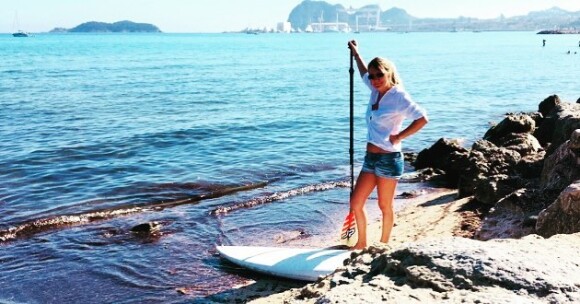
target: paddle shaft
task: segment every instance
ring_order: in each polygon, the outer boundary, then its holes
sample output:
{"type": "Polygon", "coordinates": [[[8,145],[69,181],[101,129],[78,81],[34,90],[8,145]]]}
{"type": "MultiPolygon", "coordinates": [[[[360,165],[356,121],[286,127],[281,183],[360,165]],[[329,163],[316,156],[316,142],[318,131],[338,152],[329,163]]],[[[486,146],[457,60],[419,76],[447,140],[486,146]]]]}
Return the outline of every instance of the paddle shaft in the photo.
{"type": "Polygon", "coordinates": [[[352,49],[350,49],[350,67],[349,71],[350,75],[350,146],[349,150],[350,158],[351,182],[351,197],[354,190],[354,117],[353,119],[354,113],[354,72],[353,63],[354,57],[352,49]]]}

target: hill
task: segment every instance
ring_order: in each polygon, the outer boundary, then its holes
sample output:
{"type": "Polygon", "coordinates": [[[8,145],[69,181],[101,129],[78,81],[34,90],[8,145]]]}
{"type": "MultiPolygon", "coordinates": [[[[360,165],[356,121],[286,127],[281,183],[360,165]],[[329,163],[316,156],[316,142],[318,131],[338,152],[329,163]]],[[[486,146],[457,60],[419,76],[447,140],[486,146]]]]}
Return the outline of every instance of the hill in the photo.
{"type": "Polygon", "coordinates": [[[544,29],[550,29],[579,30],[580,12],[571,12],[555,7],[547,10],[532,12],[523,16],[505,17],[501,15],[496,18],[488,19],[482,19],[469,17],[449,18],[418,18],[409,14],[403,9],[394,7],[382,12],[380,5],[367,5],[356,9],[351,7],[347,8],[339,4],[333,5],[323,1],[304,0],[290,12],[288,20],[296,30],[306,31],[310,29],[314,31],[356,30],[363,31],[534,31],[544,29]]]}
{"type": "Polygon", "coordinates": [[[89,33],[94,33],[99,32],[103,33],[110,32],[118,33],[122,32],[135,33],[159,33],[162,31],[156,26],[151,24],[145,23],[137,23],[129,21],[121,21],[113,23],[108,23],[91,21],[92,22],[83,23],[71,29],[56,28],[51,31],[52,33],[57,32],[89,33]]]}

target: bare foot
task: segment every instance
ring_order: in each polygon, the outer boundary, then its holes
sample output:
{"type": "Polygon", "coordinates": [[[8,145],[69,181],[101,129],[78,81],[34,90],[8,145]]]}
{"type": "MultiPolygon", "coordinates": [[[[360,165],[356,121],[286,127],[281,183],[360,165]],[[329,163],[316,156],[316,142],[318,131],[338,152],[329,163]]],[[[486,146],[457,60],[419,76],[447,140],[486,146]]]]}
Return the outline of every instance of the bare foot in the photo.
{"type": "Polygon", "coordinates": [[[367,247],[366,244],[360,244],[358,243],[354,246],[349,248],[349,250],[353,251],[354,250],[362,250],[366,248],[367,247]]]}

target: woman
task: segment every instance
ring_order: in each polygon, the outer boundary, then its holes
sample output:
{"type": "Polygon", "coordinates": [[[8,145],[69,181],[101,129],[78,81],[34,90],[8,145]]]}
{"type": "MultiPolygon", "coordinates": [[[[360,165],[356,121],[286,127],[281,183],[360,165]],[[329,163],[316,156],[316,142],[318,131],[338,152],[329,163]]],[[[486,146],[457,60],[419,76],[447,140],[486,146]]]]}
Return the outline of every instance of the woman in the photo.
{"type": "Polygon", "coordinates": [[[425,110],[418,106],[404,89],[394,64],[387,60],[379,57],[375,58],[366,66],[358,50],[357,43],[353,40],[348,43],[356,62],[363,81],[371,90],[370,100],[366,112],[366,120],[368,130],[366,152],[363,166],[357,180],[350,202],[350,207],[355,216],[358,233],[358,241],[352,249],[362,249],[367,247],[367,237],[366,233],[367,221],[365,202],[373,190],[377,186],[378,203],[382,213],[382,232],[380,242],[388,243],[394,222],[393,200],[397,183],[403,172],[404,160],[401,150],[401,141],[417,132],[429,122],[425,110]],[[403,129],[403,119],[410,119],[414,121],[403,129]]]}

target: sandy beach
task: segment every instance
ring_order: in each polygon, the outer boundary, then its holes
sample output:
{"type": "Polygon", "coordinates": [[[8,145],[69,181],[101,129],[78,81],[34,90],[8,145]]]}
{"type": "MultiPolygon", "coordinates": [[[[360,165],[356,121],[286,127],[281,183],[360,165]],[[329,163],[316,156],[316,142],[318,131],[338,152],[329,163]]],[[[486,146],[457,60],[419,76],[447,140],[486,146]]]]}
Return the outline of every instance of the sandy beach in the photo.
{"type": "MultiPolygon", "coordinates": [[[[470,198],[456,199],[457,190],[449,189],[432,189],[416,197],[406,199],[403,208],[397,211],[395,227],[393,229],[391,240],[388,245],[378,242],[381,230],[380,214],[370,213],[369,217],[368,236],[370,245],[382,248],[395,248],[406,243],[414,242],[419,240],[443,238],[453,236],[470,236],[473,232],[471,228],[476,227],[479,219],[469,207],[470,198]]],[[[265,277],[257,280],[250,280],[245,284],[229,291],[208,297],[213,301],[220,302],[244,302],[252,300],[251,303],[282,303],[292,292],[291,288],[304,287],[306,283],[288,281],[265,277]]],[[[323,240],[323,246],[331,246],[336,245],[336,239],[330,236],[323,240]]],[[[303,246],[304,241],[297,240],[286,244],[288,246],[303,246]]],[[[366,204],[371,204],[375,201],[371,200],[366,204]]],[[[311,243],[313,239],[306,242],[311,243]]]]}
{"type": "MultiPolygon", "coordinates": [[[[396,246],[405,243],[431,238],[438,238],[454,236],[470,236],[473,231],[469,228],[475,227],[479,218],[469,208],[470,197],[456,200],[457,190],[442,189],[435,192],[409,200],[408,204],[396,214],[396,222],[392,232],[392,236],[389,245],[396,246]],[[475,223],[473,226],[465,224],[471,222],[475,223]]],[[[375,240],[380,239],[381,225],[380,221],[376,221],[370,225],[370,239],[375,240]]],[[[373,242],[373,246],[382,246],[382,244],[377,242],[373,242]]]]}

